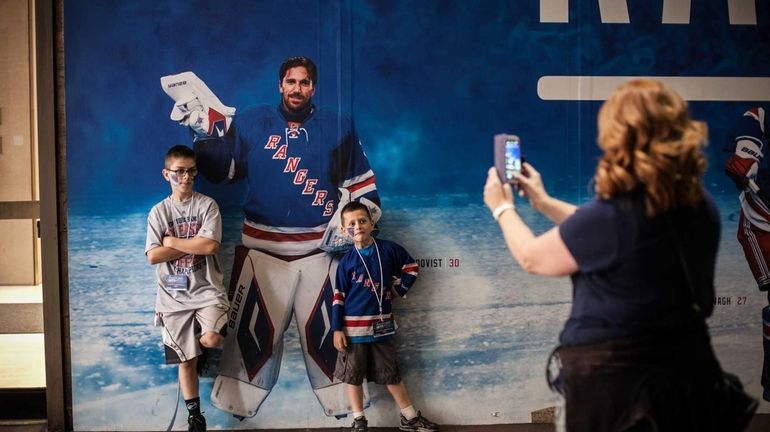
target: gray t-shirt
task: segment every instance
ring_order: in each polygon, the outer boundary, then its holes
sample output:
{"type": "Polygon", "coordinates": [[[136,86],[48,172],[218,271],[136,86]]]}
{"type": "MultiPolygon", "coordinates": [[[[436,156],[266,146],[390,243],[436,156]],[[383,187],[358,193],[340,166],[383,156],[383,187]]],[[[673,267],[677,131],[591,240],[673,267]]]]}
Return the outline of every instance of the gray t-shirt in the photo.
{"type": "MultiPolygon", "coordinates": [[[[223,283],[223,275],[216,255],[186,255],[178,259],[156,264],[156,272],[158,287],[155,307],[157,312],[172,312],[189,310],[217,304],[228,305],[227,295],[223,283]],[[186,284],[182,276],[181,288],[178,277],[176,284],[178,289],[173,289],[175,284],[169,281],[168,275],[182,275],[187,277],[186,284]]],[[[163,238],[168,235],[185,239],[197,236],[221,242],[222,229],[221,218],[218,206],[214,200],[200,193],[193,192],[192,198],[184,202],[175,202],[169,197],[154,206],[149,213],[145,253],[163,245],[163,238]]]]}

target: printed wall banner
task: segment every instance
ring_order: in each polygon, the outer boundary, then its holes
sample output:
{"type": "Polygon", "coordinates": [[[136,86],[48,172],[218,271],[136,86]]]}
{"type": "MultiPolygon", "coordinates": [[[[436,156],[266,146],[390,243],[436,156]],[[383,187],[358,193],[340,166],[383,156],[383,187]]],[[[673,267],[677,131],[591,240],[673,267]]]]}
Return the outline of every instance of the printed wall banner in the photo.
{"type": "MultiPolygon", "coordinates": [[[[716,273],[717,304],[708,325],[723,367],[738,374],[751,394],[761,398],[763,309],[769,301],[758,289],[736,235],[742,205],[723,167],[734,151],[735,127],[749,107],[770,105],[770,3],[761,1],[510,1],[242,0],[232,1],[68,0],[64,4],[70,306],[74,429],[79,430],[164,430],[177,407],[177,366],[165,365],[160,330],[153,326],[156,273],[143,254],[149,209],[171,192],[161,173],[165,151],[173,144],[193,145],[194,133],[177,122],[185,119],[180,94],[160,85],[162,77],[191,72],[202,82],[195,94],[211,116],[203,127],[214,136],[235,124],[243,135],[242,159],[219,170],[221,179],[235,172],[232,183],[198,175],[195,189],[217,200],[223,219],[223,237],[219,255],[226,286],[231,288],[230,332],[224,351],[214,350],[199,390],[209,429],[269,429],[349,426],[345,399],[330,387],[330,335],[331,281],[324,279],[337,263],[326,253],[285,264],[286,270],[270,282],[286,290],[265,289],[274,257],[237,246],[276,247],[276,227],[308,227],[292,217],[320,221],[304,246],[314,250],[332,213],[347,198],[381,201],[378,237],[402,244],[421,266],[418,280],[406,299],[393,300],[398,329],[395,339],[403,376],[415,406],[434,422],[459,425],[530,422],[530,413],[557,403],[545,382],[543,369],[571,307],[570,280],[529,276],[513,261],[481,197],[487,169],[493,164],[492,137],[500,132],[519,135],[523,157],[540,170],[551,195],[578,204],[593,198],[592,179],[597,158],[596,115],[604,96],[631,77],[659,77],[689,100],[692,116],[709,124],[707,187],[721,209],[722,235],[716,273]],[[319,70],[312,92],[290,97],[279,81],[279,65],[293,55],[311,57],[319,70]],[[310,98],[319,113],[314,124],[270,124],[283,97],[310,98]],[[344,158],[323,153],[325,144],[337,140],[345,147],[344,158]],[[244,214],[267,222],[244,227],[244,214]],[[255,162],[257,154],[276,163],[255,162]],[[277,138],[256,142],[252,135],[277,138]]],[[[395,426],[399,412],[383,386],[369,384],[369,426],[395,426]]],[[[544,232],[551,224],[521,200],[519,213],[536,232],[544,232]]],[[[213,171],[219,166],[207,156],[197,162],[213,171]]],[[[186,428],[186,415],[178,415],[174,428],[186,428]]],[[[770,404],[763,401],[758,412],[770,413],[770,404]]]]}

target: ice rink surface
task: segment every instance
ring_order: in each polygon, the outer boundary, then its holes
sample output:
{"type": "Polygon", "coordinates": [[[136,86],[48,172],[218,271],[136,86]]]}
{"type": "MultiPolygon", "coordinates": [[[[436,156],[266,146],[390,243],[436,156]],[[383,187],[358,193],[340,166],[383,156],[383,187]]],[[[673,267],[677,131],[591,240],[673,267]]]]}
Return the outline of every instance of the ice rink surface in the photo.
{"type": "MultiPolygon", "coordinates": [[[[531,411],[554,405],[556,400],[545,384],[544,367],[570,309],[571,288],[568,278],[553,279],[526,275],[513,260],[479,195],[407,196],[384,200],[380,236],[401,243],[423,264],[418,282],[407,298],[394,301],[398,325],[397,342],[403,375],[415,405],[433,420],[447,424],[485,424],[529,422],[531,411]]],[[[176,366],[164,366],[159,333],[152,325],[155,292],[154,271],[143,255],[146,227],[146,212],[119,214],[71,214],[69,220],[69,261],[74,421],[76,430],[158,430],[167,426],[173,414],[176,391],[176,366]]],[[[730,304],[717,305],[709,323],[716,351],[725,369],[737,373],[752,394],[760,395],[761,347],[761,309],[766,303],[765,296],[757,291],[735,235],[739,206],[734,193],[715,196],[722,216],[722,236],[716,275],[717,296],[730,304]]],[[[216,370],[215,366],[201,382],[202,405],[210,428],[236,429],[347,426],[350,421],[325,417],[310,389],[294,323],[287,334],[280,379],[256,417],[240,421],[212,407],[208,397],[216,370]]],[[[395,426],[398,419],[397,409],[383,387],[371,384],[372,406],[367,411],[371,426],[395,426]]],[[[240,213],[224,214],[225,237],[220,257],[228,280],[234,246],[239,243],[240,213]]],[[[536,233],[550,228],[550,224],[521,202],[518,210],[536,233]]],[[[186,411],[181,405],[175,428],[186,429],[186,411]]],[[[770,404],[762,402],[759,412],[770,412],[770,404]]]]}

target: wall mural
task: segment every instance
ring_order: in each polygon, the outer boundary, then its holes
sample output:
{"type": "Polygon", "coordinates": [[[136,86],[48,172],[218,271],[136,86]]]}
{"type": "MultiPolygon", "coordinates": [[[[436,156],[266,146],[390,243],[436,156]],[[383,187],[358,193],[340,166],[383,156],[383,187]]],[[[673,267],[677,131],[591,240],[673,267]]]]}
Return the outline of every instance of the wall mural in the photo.
{"type": "MultiPolygon", "coordinates": [[[[401,243],[421,265],[419,279],[407,298],[393,301],[399,327],[396,342],[405,382],[416,405],[433,420],[445,424],[488,424],[530,422],[530,412],[556,404],[543,378],[545,363],[570,308],[570,281],[528,276],[514,263],[480,197],[488,168],[493,164],[492,136],[501,132],[519,135],[524,157],[541,171],[550,194],[578,204],[592,198],[597,112],[603,97],[630,76],[660,76],[690,101],[692,116],[710,125],[708,187],[719,205],[723,228],[717,270],[716,310],[709,323],[717,353],[726,369],[738,373],[752,395],[762,395],[762,310],[769,300],[758,289],[736,237],[740,211],[738,193],[723,168],[733,150],[734,127],[748,107],[770,104],[770,3],[747,0],[704,2],[674,1],[632,2],[487,0],[478,2],[318,0],[205,2],[201,1],[72,1],[64,3],[72,377],[75,430],[161,430],[170,423],[177,394],[177,366],[165,364],[159,329],[153,326],[156,275],[143,254],[149,208],[170,193],[161,173],[165,151],[173,144],[193,145],[191,132],[170,119],[174,102],[161,86],[160,77],[192,71],[225,106],[235,108],[235,124],[255,105],[279,106],[279,65],[289,56],[308,56],[319,66],[313,103],[336,120],[317,131],[286,128],[285,141],[301,133],[335,134],[347,127],[358,137],[373,174],[382,210],[378,236],[401,243]]],[[[325,287],[311,299],[286,304],[273,326],[288,322],[281,355],[243,360],[257,369],[244,375],[265,394],[248,398],[243,421],[212,405],[211,394],[217,375],[243,365],[214,351],[210,368],[201,379],[201,404],[210,429],[340,427],[351,422],[312,391],[328,376],[323,352],[329,348],[325,287]],[[258,372],[261,363],[274,363],[269,373],[258,372]]],[[[219,255],[226,285],[245,259],[238,255],[249,183],[269,196],[290,181],[333,211],[338,191],[308,183],[318,163],[298,178],[299,164],[274,180],[252,167],[247,180],[220,185],[198,176],[196,189],[218,200],[223,219],[223,240],[219,255]]],[[[367,414],[371,426],[395,426],[398,411],[384,387],[370,384],[367,414]]],[[[522,202],[520,213],[532,228],[544,232],[549,223],[522,202]]],[[[350,187],[355,199],[374,190],[350,187]]],[[[186,413],[177,417],[175,428],[185,428],[186,413]]],[[[225,350],[245,346],[231,337],[225,350]]],[[[770,412],[770,404],[762,402],[759,412],[770,412]]],[[[234,320],[245,316],[239,303],[234,320]]],[[[271,202],[259,202],[258,208],[271,209],[271,202]]]]}

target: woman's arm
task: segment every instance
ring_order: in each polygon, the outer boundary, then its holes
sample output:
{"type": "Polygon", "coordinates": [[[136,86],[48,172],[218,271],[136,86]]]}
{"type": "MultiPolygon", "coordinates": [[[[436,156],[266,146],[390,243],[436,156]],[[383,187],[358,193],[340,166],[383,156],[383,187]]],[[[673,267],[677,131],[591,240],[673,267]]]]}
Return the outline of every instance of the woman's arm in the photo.
{"type": "Polygon", "coordinates": [[[526,272],[536,274],[550,276],[564,276],[572,274],[578,271],[578,265],[561,238],[558,227],[553,228],[541,236],[536,237],[517,213],[513,204],[513,194],[509,184],[501,185],[494,166],[488,172],[488,178],[484,190],[484,202],[497,218],[507,245],[513,256],[526,272]]]}
{"type": "Polygon", "coordinates": [[[514,209],[503,213],[498,221],[507,245],[513,256],[525,271],[529,273],[547,276],[566,276],[578,272],[578,265],[562,240],[557,226],[536,238],[514,209]]]}
{"type": "Polygon", "coordinates": [[[536,208],[533,204],[533,208],[541,213],[556,224],[560,224],[564,220],[575,212],[577,207],[574,205],[549,196],[543,201],[539,203],[536,208]]]}

